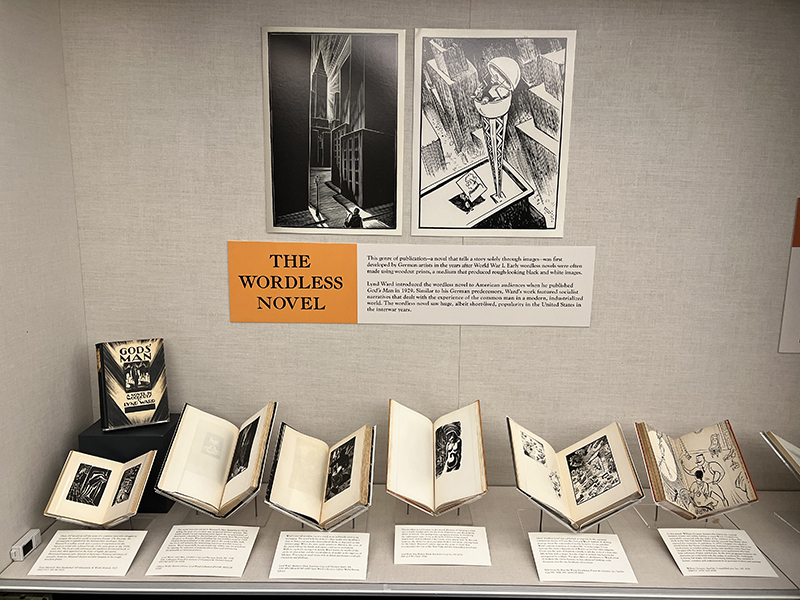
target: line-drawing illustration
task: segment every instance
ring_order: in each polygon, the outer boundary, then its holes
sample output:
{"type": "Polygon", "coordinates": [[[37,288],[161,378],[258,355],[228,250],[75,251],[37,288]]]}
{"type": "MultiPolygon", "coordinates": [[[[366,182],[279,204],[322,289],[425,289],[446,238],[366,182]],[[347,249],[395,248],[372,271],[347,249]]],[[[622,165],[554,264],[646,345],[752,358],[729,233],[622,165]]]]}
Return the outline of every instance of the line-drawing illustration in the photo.
{"type": "Polygon", "coordinates": [[[263,32],[266,173],[267,177],[267,227],[269,231],[400,234],[400,222],[402,132],[401,128],[402,98],[399,93],[402,69],[397,57],[404,57],[404,33],[387,30],[345,30],[265,28],[263,32]]]}
{"type": "Polygon", "coordinates": [[[523,432],[520,432],[524,454],[528,457],[546,466],[546,459],[544,445],[539,441],[523,432]]]}
{"type": "Polygon", "coordinates": [[[467,30],[422,30],[417,31],[415,54],[414,161],[412,233],[423,235],[563,237],[563,216],[575,44],[575,32],[506,32],[467,30]]]}

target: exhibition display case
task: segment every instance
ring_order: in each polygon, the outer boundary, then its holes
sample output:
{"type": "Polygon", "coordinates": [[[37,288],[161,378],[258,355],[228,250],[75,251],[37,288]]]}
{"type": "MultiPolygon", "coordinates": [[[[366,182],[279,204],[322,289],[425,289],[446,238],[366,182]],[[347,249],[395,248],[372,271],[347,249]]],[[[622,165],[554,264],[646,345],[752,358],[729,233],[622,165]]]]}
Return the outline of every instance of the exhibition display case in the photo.
{"type": "MultiPolygon", "coordinates": [[[[0,351],[0,437],[4,442],[0,463],[0,592],[216,593],[269,594],[335,593],[594,598],[800,598],[800,484],[758,433],[770,431],[793,443],[800,441],[800,350],[781,337],[793,229],[798,211],[800,3],[743,0],[667,3],[657,0],[352,0],[96,0],[0,0],[0,351]],[[221,521],[152,492],[156,468],[137,515],[112,529],[148,532],[125,577],[40,577],[28,573],[55,534],[79,526],[45,517],[45,509],[70,450],[125,462],[149,449],[117,457],[119,432],[102,432],[96,344],[116,340],[164,339],[172,415],[188,405],[238,425],[270,401],[280,404],[276,417],[318,440],[336,441],[365,425],[374,428],[369,509],[335,531],[370,534],[365,581],[276,580],[268,577],[281,531],[309,531],[263,500],[276,439],[264,443],[267,469],[255,499],[221,521]],[[321,254],[346,241],[409,254],[434,246],[453,260],[501,247],[491,237],[500,238],[509,255],[554,260],[557,250],[585,250],[592,264],[582,275],[583,320],[534,327],[512,320],[411,322],[238,322],[232,321],[230,243],[306,243],[321,254]],[[516,489],[506,418],[513,417],[559,450],[616,421],[645,497],[587,530],[618,535],[638,582],[625,584],[541,582],[527,533],[568,531],[516,489]],[[483,473],[478,501],[432,518],[386,492],[389,457],[388,404],[392,400],[431,418],[480,402],[483,473]],[[672,436],[729,421],[750,478],[730,470],[728,480],[750,505],[706,519],[685,520],[654,505],[646,470],[667,456],[637,448],[635,423],[649,423],[672,436]],[[144,575],[174,524],[249,524],[259,531],[242,578],[144,575]],[[658,527],[744,530],[768,560],[777,577],[683,576],[658,531],[658,527]],[[395,525],[484,526],[492,566],[394,564],[395,525]],[[269,28],[304,31],[302,61],[274,50],[274,116],[266,108],[264,39],[269,28]],[[36,528],[43,541],[24,561],[12,561],[6,551],[36,528]],[[359,208],[364,231],[331,231],[351,217],[359,208]],[[369,37],[392,31],[378,53],[369,37]]],[[[129,435],[164,448],[175,421],[129,435]]],[[[724,434],[706,446],[724,458],[724,434]]],[[[600,453],[586,458],[609,469],[600,453]]]]}

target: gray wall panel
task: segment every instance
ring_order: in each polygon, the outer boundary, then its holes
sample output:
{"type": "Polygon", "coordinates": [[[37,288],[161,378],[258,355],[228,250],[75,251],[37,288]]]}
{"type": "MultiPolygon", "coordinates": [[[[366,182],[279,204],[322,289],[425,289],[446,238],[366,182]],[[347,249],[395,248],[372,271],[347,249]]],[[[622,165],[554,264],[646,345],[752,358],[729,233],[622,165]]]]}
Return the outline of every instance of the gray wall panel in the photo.
{"type": "Polygon", "coordinates": [[[68,450],[74,446],[77,433],[92,420],[82,287],[75,200],[73,188],[58,2],[8,2],[0,2],[0,218],[0,401],[0,437],[3,441],[0,495],[3,517],[0,521],[0,568],[9,563],[8,548],[32,527],[45,528],[52,520],[43,518],[43,511],[68,450]]]}

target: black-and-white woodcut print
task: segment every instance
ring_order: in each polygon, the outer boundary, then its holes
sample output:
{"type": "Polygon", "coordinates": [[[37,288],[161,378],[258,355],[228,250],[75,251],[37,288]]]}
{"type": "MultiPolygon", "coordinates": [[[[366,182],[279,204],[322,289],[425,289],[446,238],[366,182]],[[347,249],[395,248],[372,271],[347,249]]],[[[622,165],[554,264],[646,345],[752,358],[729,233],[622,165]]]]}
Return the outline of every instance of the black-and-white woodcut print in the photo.
{"type": "Polygon", "coordinates": [[[576,504],[579,505],[596,497],[620,484],[620,478],[609,442],[607,437],[604,435],[569,454],[566,458],[576,504]]]}
{"type": "Polygon", "coordinates": [[[81,463],[78,468],[75,476],[65,499],[78,503],[90,505],[95,507],[99,505],[111,475],[111,470],[106,468],[94,466],[86,463],[81,463]]]}
{"type": "Polygon", "coordinates": [[[263,28],[264,108],[267,212],[267,230],[288,232],[401,234],[402,135],[404,32],[397,30],[344,30],[263,28]]]}
{"type": "Polygon", "coordinates": [[[121,478],[111,506],[113,506],[126,501],[130,498],[130,495],[142,464],[138,464],[126,470],[121,478]]]}
{"type": "Polygon", "coordinates": [[[332,450],[330,455],[325,498],[326,502],[343,491],[350,487],[352,476],[356,438],[353,437],[332,450]]]}
{"type": "Polygon", "coordinates": [[[562,237],[575,44],[575,31],[499,31],[419,29],[416,33],[415,61],[412,234],[509,237],[562,237]]]}
{"type": "Polygon", "coordinates": [[[435,466],[435,477],[438,478],[443,474],[459,470],[461,465],[462,457],[462,430],[460,421],[456,421],[451,423],[445,424],[436,429],[435,434],[436,455],[435,466]]]}

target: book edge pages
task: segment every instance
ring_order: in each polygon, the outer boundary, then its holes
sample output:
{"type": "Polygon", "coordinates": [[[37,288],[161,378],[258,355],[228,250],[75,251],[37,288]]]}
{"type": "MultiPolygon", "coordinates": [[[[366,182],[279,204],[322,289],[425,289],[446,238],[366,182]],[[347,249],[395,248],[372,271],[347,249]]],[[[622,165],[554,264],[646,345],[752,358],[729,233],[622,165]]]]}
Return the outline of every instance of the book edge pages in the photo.
{"type": "MultiPolygon", "coordinates": [[[[758,495],[742,453],[734,432],[729,420],[727,418],[724,423],[729,432],[742,466],[743,472],[744,472],[753,491],[754,498],[745,503],[737,505],[736,507],[732,507],[733,509],[748,505],[758,501],[758,495]]],[[[721,512],[728,512],[727,510],[721,512]]]]}
{"type": "Polygon", "coordinates": [[[795,464],[793,457],[789,454],[781,441],[782,439],[771,431],[761,431],[760,433],[762,437],[783,463],[792,473],[796,477],[800,480],[800,464],[795,464]]]}
{"type": "Polygon", "coordinates": [[[475,401],[477,413],[478,446],[481,482],[481,491],[480,495],[487,493],[488,489],[486,470],[486,464],[484,446],[482,424],[482,416],[480,400],[479,399],[475,401]]]}

